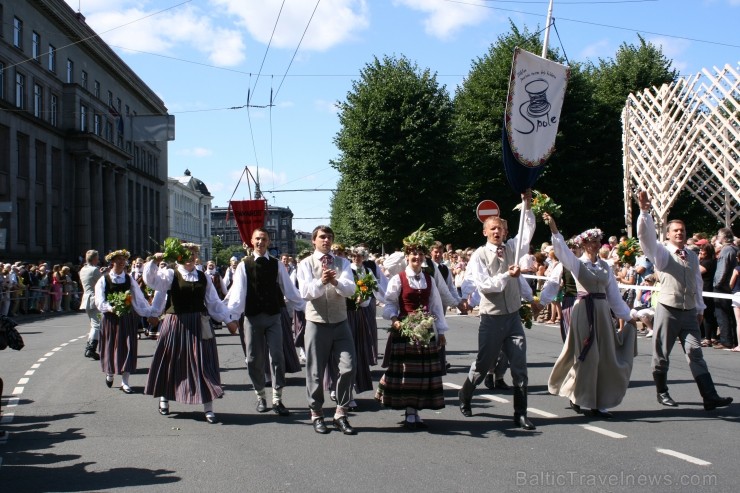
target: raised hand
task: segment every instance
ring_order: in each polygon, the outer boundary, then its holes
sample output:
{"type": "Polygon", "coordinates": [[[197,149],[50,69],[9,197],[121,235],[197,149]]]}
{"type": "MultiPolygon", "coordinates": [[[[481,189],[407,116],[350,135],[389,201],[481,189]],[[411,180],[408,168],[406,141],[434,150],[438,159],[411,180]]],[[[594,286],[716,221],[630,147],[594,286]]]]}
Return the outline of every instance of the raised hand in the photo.
{"type": "Polygon", "coordinates": [[[647,211],[650,210],[651,206],[650,198],[647,192],[643,190],[637,193],[637,197],[640,209],[643,211],[647,211]]]}

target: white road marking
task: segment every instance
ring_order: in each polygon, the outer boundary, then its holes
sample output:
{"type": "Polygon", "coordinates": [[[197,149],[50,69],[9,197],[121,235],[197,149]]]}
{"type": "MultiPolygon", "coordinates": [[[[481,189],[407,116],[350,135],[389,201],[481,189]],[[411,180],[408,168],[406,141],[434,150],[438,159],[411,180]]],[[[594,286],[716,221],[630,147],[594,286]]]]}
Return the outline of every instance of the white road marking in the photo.
{"type": "Polygon", "coordinates": [[[0,424],[8,424],[12,422],[14,417],[14,413],[9,413],[7,412],[3,414],[2,418],[0,418],[0,424]]]}
{"type": "Polygon", "coordinates": [[[673,450],[667,449],[656,448],[656,452],[660,453],[678,458],[694,464],[699,465],[706,466],[711,465],[711,462],[705,461],[701,459],[690,456],[673,450]]]}
{"type": "Polygon", "coordinates": [[[559,416],[558,415],[534,408],[528,407],[527,410],[529,413],[536,414],[543,417],[548,418],[556,418],[559,416]]]}
{"type": "Polygon", "coordinates": [[[31,379],[27,378],[22,378],[18,381],[17,385],[26,385],[29,381],[31,379]]]}
{"type": "Polygon", "coordinates": [[[35,364],[30,367],[33,369],[38,369],[41,365],[38,363],[35,364]]]}
{"type": "Polygon", "coordinates": [[[15,387],[12,393],[14,395],[19,395],[23,393],[24,389],[24,387],[15,387]]]}
{"type": "Polygon", "coordinates": [[[52,352],[48,352],[50,353],[47,353],[43,356],[47,358],[54,355],[54,353],[52,352]]]}
{"type": "Polygon", "coordinates": [[[35,370],[30,370],[25,373],[25,376],[32,376],[35,372],[35,370]]]}
{"type": "Polygon", "coordinates": [[[7,403],[6,408],[16,407],[19,403],[19,398],[17,397],[13,397],[9,398],[7,403]]]}
{"type": "Polygon", "coordinates": [[[70,343],[64,343],[60,344],[60,347],[64,347],[68,345],[70,343]]]}
{"type": "Polygon", "coordinates": [[[623,438],[627,438],[627,436],[602,428],[590,425],[584,424],[580,426],[587,430],[595,432],[612,438],[616,438],[620,439],[623,438]]]}
{"type": "Polygon", "coordinates": [[[57,347],[51,350],[53,352],[57,352],[61,350],[63,348],[61,347],[57,347]]]}
{"type": "Polygon", "coordinates": [[[445,382],[444,381],[443,385],[450,388],[455,389],[461,389],[461,386],[456,384],[445,382]]]}
{"type": "Polygon", "coordinates": [[[489,394],[482,394],[479,396],[492,401],[500,403],[509,403],[510,401],[504,398],[503,398],[489,394]]]}
{"type": "Polygon", "coordinates": [[[48,359],[44,357],[45,358],[38,358],[40,359],[36,361],[40,362],[44,362],[48,359]]]}
{"type": "Polygon", "coordinates": [[[73,339],[68,342],[71,343],[78,341],[76,340],[79,340],[79,338],[78,338],[74,339],[73,339]]]}

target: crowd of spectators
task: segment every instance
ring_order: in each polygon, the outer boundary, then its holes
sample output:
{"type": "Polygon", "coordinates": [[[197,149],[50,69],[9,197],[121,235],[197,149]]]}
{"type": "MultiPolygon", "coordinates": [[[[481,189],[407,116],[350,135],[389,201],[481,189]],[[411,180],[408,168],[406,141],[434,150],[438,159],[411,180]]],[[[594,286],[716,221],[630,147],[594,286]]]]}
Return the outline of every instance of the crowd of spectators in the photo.
{"type": "Polygon", "coordinates": [[[66,312],[78,310],[81,296],[78,272],[80,266],[69,263],[52,265],[42,259],[37,263],[33,263],[17,261],[13,263],[0,263],[0,315],[14,317],[31,314],[66,312]]]}

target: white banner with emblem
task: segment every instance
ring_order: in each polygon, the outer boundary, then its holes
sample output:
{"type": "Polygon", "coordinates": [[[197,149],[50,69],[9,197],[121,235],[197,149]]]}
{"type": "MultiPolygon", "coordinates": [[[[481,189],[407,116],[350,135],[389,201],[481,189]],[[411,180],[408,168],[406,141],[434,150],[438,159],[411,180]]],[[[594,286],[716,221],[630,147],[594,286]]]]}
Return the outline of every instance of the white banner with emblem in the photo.
{"type": "Polygon", "coordinates": [[[570,72],[569,68],[561,64],[538,56],[517,47],[514,52],[505,117],[506,128],[512,153],[519,163],[528,167],[537,167],[543,165],[553,152],[566,88],[570,72]]]}

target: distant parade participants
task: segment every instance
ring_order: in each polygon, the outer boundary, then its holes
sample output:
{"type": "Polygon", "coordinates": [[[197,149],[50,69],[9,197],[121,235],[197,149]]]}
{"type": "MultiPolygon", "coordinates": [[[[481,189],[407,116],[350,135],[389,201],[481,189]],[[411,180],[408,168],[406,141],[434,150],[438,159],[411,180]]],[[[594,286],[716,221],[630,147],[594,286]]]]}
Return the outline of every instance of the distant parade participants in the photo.
{"type": "Polygon", "coordinates": [[[141,317],[151,317],[153,311],[138,285],[125,270],[126,262],[130,255],[126,249],[112,251],[104,259],[112,265],[111,269],[95,283],[95,304],[102,317],[100,337],[101,358],[100,359],[102,371],[106,374],[106,386],[112,387],[115,373],[122,376],[121,390],[127,394],[133,393],[129,380],[130,373],[136,371],[138,342],[138,329],[141,317]]]}
{"type": "Polygon", "coordinates": [[[598,229],[588,229],[576,239],[586,253],[578,259],[559,232],[554,219],[545,213],[550,227],[555,254],[574,277],[577,285],[577,299],[571,311],[570,326],[563,348],[552,370],[548,384],[550,393],[568,398],[572,409],[579,413],[588,409],[590,415],[607,419],[613,415],[607,410],[621,404],[627,390],[633,365],[636,337],[633,324],[625,324],[621,330],[615,331],[611,313],[626,322],[633,319],[630,308],[622,299],[614,276],[609,265],[598,257],[603,233],[598,229]]]}
{"type": "Polygon", "coordinates": [[[96,284],[103,274],[104,269],[98,268],[99,258],[99,254],[97,250],[87,250],[85,257],[86,264],[81,268],[79,275],[83,290],[83,294],[80,305],[85,311],[90,323],[90,329],[85,349],[84,356],[95,360],[99,360],[100,356],[97,351],[98,343],[100,335],[100,313],[96,307],[95,298],[95,288],[96,284]]]}
{"type": "MultiPolygon", "coordinates": [[[[467,266],[463,293],[468,294],[477,289],[481,296],[478,354],[458,395],[460,411],[466,417],[472,417],[471,401],[475,389],[484,379],[486,374],[494,365],[502,349],[509,360],[513,383],[515,425],[529,431],[536,428],[527,417],[527,384],[526,341],[519,311],[521,306],[520,269],[516,261],[517,237],[505,242],[507,228],[500,218],[493,216],[486,219],[482,231],[488,242],[473,253],[467,266]]],[[[519,254],[527,253],[535,226],[535,219],[530,209],[531,190],[521,196],[526,204],[525,221],[519,254]]]]}
{"type": "Polygon", "coordinates": [[[148,376],[145,394],[160,398],[159,414],[169,415],[169,400],[188,404],[203,404],[206,422],[213,424],[218,422],[213,410],[213,400],[223,395],[220,379],[216,341],[208,320],[209,315],[219,321],[228,321],[227,326],[232,335],[237,329],[236,321],[229,321],[229,310],[220,300],[213,285],[204,273],[195,269],[195,261],[199,246],[189,243],[180,244],[176,239],[167,255],[167,260],[178,259],[175,268],[159,268],[158,264],[166,255],[157,252],[144,268],[144,280],[153,290],[168,292],[169,306],[160,325],[160,333],[148,376]]]}
{"type": "Polygon", "coordinates": [[[700,325],[705,307],[701,288],[703,284],[697,255],[693,251],[686,249],[686,229],[682,220],[668,221],[666,234],[667,246],[658,242],[656,229],[650,213],[652,206],[647,192],[642,191],[637,195],[641,211],[638,219],[637,232],[643,252],[654,264],[660,283],[660,292],[654,315],[652,367],[658,402],[664,406],[677,407],[676,403],[668,393],[667,375],[671,350],[678,338],[702,397],[705,411],[728,406],[734,399],[719,397],[702,353],[701,344],[700,325]]]}
{"type": "Polygon", "coordinates": [[[269,255],[267,250],[270,244],[269,234],[265,229],[259,228],[253,231],[251,239],[253,250],[238,266],[233,276],[233,282],[229,295],[228,307],[234,319],[244,314],[244,328],[248,373],[257,397],[256,411],[261,412],[268,412],[265,389],[265,373],[266,355],[269,350],[272,390],[272,411],[279,416],[287,416],[291,413],[282,403],[282,390],[286,383],[285,376],[286,372],[281,308],[285,306],[284,297],[299,310],[303,310],[305,302],[291,281],[285,265],[276,258],[269,255]]]}
{"type": "Polygon", "coordinates": [[[337,407],[334,416],[334,427],[346,435],[355,433],[347,418],[347,412],[351,397],[351,389],[354,379],[356,354],[353,340],[347,318],[346,298],[351,297],[355,291],[355,284],[349,262],[344,258],[332,255],[333,231],[329,226],[319,225],[312,231],[312,239],[315,249],[313,254],[302,261],[298,267],[298,279],[301,296],[307,301],[305,313],[306,320],[305,337],[306,367],[306,383],[308,403],[311,413],[312,424],[315,432],[325,434],[329,432],[324,421],[323,413],[324,395],[322,381],[331,354],[335,354],[335,361],[331,364],[337,366],[339,372],[336,384],[337,407]]]}
{"type": "Polygon", "coordinates": [[[379,383],[375,398],[385,406],[405,411],[403,426],[409,430],[424,429],[428,428],[417,412],[423,409],[442,409],[444,405],[442,378],[444,370],[438,351],[446,344],[445,333],[448,328],[445,318],[443,306],[432,275],[422,270],[426,253],[433,240],[431,232],[419,230],[403,239],[407,267],[390,279],[386,293],[386,304],[383,317],[392,321],[386,371],[379,383]],[[419,312],[434,317],[433,326],[426,329],[430,332],[428,341],[421,340],[402,332],[402,322],[411,317],[416,318],[419,312]]]}

